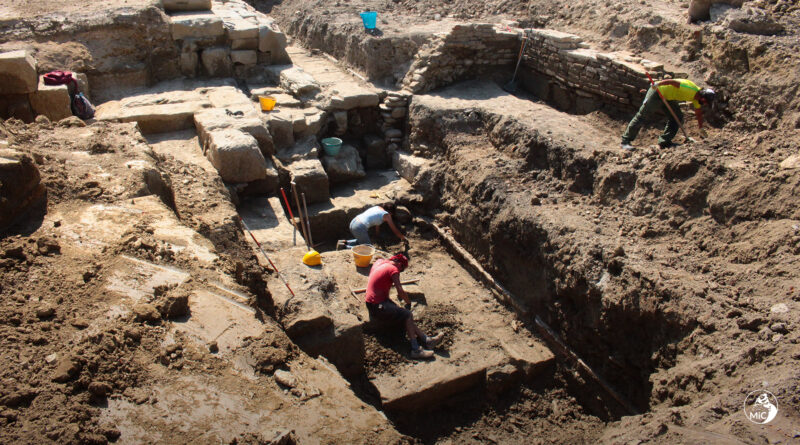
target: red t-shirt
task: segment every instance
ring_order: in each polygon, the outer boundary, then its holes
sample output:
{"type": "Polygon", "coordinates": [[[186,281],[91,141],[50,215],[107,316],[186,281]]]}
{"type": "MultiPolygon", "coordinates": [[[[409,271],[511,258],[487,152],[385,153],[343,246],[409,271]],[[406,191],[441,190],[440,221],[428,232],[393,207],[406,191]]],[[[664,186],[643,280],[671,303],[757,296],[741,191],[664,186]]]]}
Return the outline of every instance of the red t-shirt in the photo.
{"type": "Polygon", "coordinates": [[[379,304],[389,299],[389,292],[395,279],[399,276],[400,271],[392,261],[385,259],[380,259],[373,264],[369,276],[365,299],[367,303],[379,304]]]}

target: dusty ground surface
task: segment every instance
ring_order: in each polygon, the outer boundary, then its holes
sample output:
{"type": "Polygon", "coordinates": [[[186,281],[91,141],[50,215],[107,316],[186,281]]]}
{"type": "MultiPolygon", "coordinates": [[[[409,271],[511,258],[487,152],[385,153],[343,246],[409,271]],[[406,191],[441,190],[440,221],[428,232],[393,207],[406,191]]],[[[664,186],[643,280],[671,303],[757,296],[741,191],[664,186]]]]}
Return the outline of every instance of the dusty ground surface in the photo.
{"type": "MultiPolygon", "coordinates": [[[[446,140],[428,141],[422,129],[414,141],[444,150],[426,154],[440,161],[437,213],[465,245],[517,294],[525,294],[531,276],[548,278],[529,300],[541,300],[565,340],[647,413],[607,423],[585,382],[570,369],[559,369],[552,380],[523,386],[515,393],[466,409],[470,399],[453,401],[454,412],[397,425],[429,442],[524,442],[791,443],[799,438],[798,325],[800,246],[797,168],[782,168],[780,163],[797,152],[800,103],[798,97],[798,5],[785,1],[745,2],[770,14],[787,29],[775,37],[738,33],[707,23],[687,26],[684,1],[451,2],[406,0],[395,2],[253,2],[287,22],[297,15],[318,14],[359,27],[356,13],[368,7],[380,11],[380,27],[386,34],[435,29],[439,21],[515,19],[526,25],[579,33],[599,49],[627,49],[719,89],[721,99],[707,143],[659,151],[649,145],[658,131],[651,128],[639,136],[639,150],[627,158],[615,149],[627,116],[599,114],[538,119],[533,125],[563,135],[569,124],[594,131],[574,136],[603,146],[597,161],[604,166],[590,192],[570,190],[574,180],[546,169],[531,170],[523,156],[492,136],[489,121],[452,113],[449,121],[473,122],[475,133],[454,126],[446,140]],[[747,392],[765,383],[780,397],[781,417],[771,426],[756,427],[742,418],[741,403],[747,392]],[[531,257],[517,246],[540,245],[535,266],[519,270],[531,257]],[[595,283],[602,283],[602,298],[597,298],[595,283]]],[[[202,277],[214,278],[213,269],[232,277],[229,285],[254,294],[251,304],[268,315],[273,309],[260,268],[232,221],[219,216],[234,214],[220,183],[195,164],[151,158],[179,192],[142,203],[160,212],[174,205],[181,223],[203,235],[194,252],[214,251],[219,258],[208,265],[166,247],[145,215],[114,241],[107,238],[87,256],[83,239],[61,237],[88,205],[108,204],[138,196],[142,182],[137,175],[117,167],[140,156],[133,148],[142,142],[129,127],[63,128],[5,123],[4,136],[17,140],[17,148],[36,157],[48,191],[48,215],[35,215],[0,242],[2,339],[2,442],[105,442],[123,433],[113,420],[99,418],[104,402],[163,413],[179,405],[158,392],[186,385],[182,375],[209,374],[206,384],[226,387],[230,367],[194,343],[180,341],[181,349],[165,346],[167,320],[145,312],[107,319],[107,313],[122,297],[104,289],[120,254],[190,270],[202,277]]],[[[378,373],[394,371],[405,362],[403,339],[368,337],[367,364],[378,373]]],[[[101,9],[98,2],[11,2],[0,7],[3,18],[101,9]]],[[[301,353],[280,333],[263,341],[261,368],[266,375],[301,353]]],[[[427,328],[459,325],[446,306],[427,328]]],[[[142,7],[153,3],[116,1],[102,5],[142,7]]],[[[390,431],[366,440],[384,442],[397,439],[390,431]]],[[[147,140],[169,152],[169,141],[147,140]]],[[[509,138],[523,140],[524,126],[509,138]]],[[[178,440],[198,440],[190,431],[178,440]]]]}

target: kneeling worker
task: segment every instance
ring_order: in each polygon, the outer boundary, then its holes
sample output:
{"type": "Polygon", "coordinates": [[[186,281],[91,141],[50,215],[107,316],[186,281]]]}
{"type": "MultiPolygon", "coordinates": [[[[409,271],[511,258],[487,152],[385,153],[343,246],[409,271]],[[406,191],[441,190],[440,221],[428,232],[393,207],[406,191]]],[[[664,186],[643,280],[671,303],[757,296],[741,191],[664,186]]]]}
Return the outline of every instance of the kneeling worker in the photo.
{"type": "Polygon", "coordinates": [[[397,237],[402,241],[406,241],[405,237],[396,226],[393,221],[392,216],[395,211],[395,206],[392,202],[381,206],[373,206],[355,217],[349,224],[350,232],[357,238],[345,241],[341,240],[337,242],[337,249],[348,248],[361,244],[371,244],[368,231],[372,227],[379,227],[382,223],[386,222],[397,237]]]}
{"type": "Polygon", "coordinates": [[[383,321],[404,321],[407,334],[411,342],[412,349],[410,358],[417,359],[425,359],[432,358],[434,354],[431,349],[437,346],[443,338],[442,332],[429,338],[418,328],[413,319],[413,315],[410,309],[410,299],[402,287],[399,274],[408,267],[408,258],[404,253],[399,253],[387,260],[383,259],[378,260],[373,264],[369,275],[365,301],[371,319],[383,321]],[[389,297],[389,292],[392,285],[397,289],[398,297],[405,302],[405,308],[398,307],[389,297]]]}

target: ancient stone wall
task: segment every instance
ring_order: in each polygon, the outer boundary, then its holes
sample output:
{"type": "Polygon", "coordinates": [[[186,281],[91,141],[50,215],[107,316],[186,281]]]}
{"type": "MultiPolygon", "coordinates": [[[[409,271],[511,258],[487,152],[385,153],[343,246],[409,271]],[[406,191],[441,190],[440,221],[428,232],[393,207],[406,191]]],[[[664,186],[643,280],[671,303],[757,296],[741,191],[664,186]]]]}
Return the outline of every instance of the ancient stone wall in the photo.
{"type": "Polygon", "coordinates": [[[402,83],[403,87],[415,93],[422,93],[451,83],[458,80],[479,77],[499,67],[513,67],[519,50],[519,37],[517,32],[501,29],[491,24],[455,25],[448,34],[437,37],[420,49],[402,83]]]}
{"type": "Polygon", "coordinates": [[[527,41],[521,72],[522,84],[526,89],[563,110],[575,111],[581,113],[591,111],[603,103],[624,108],[637,107],[643,96],[640,90],[648,88],[647,71],[658,73],[652,77],[660,78],[663,74],[663,65],[624,53],[605,53],[589,48],[580,36],[547,29],[525,29],[527,41]]]}

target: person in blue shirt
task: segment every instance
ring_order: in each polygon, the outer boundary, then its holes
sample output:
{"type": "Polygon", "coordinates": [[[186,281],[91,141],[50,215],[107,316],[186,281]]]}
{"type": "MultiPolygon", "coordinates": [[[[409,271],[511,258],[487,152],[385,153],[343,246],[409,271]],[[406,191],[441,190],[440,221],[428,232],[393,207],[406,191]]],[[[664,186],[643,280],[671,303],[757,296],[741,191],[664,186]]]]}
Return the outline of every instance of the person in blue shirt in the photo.
{"type": "Polygon", "coordinates": [[[395,225],[392,218],[395,210],[395,206],[392,202],[381,206],[374,206],[369,208],[355,217],[350,223],[349,228],[355,239],[345,240],[340,240],[337,244],[337,249],[344,248],[350,248],[356,245],[365,244],[372,244],[368,232],[371,227],[378,227],[385,222],[393,232],[401,241],[406,242],[406,238],[395,225]]]}

